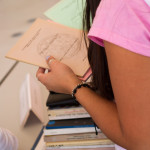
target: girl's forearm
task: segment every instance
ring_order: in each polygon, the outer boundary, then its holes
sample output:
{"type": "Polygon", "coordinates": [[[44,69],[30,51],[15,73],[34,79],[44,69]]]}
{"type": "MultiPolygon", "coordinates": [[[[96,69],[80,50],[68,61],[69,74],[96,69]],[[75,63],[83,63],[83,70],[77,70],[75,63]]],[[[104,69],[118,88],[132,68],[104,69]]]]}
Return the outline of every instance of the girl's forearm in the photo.
{"type": "Polygon", "coordinates": [[[119,118],[117,110],[116,105],[113,101],[109,101],[105,99],[100,97],[100,96],[90,89],[85,87],[82,87],[82,88],[78,90],[75,96],[76,96],[76,98],[82,106],[86,109],[93,119],[98,126],[106,135],[109,138],[114,142],[124,147],[126,147],[126,141],[123,135],[122,129],[119,120],[119,118]]]}

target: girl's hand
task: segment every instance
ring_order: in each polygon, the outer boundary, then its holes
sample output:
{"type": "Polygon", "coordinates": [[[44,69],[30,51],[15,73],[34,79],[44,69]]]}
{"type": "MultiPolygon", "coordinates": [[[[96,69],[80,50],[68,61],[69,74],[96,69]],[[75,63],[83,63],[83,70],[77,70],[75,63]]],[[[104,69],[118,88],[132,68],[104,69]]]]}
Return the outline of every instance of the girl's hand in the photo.
{"type": "Polygon", "coordinates": [[[71,69],[66,65],[60,62],[53,57],[51,56],[52,57],[48,57],[47,62],[48,66],[49,64],[50,69],[46,74],[45,70],[46,72],[46,69],[40,67],[37,72],[36,75],[36,76],[41,83],[44,84],[49,91],[54,91],[60,93],[62,93],[71,94],[73,89],[77,84],[81,83],[81,82],[71,69]]]}

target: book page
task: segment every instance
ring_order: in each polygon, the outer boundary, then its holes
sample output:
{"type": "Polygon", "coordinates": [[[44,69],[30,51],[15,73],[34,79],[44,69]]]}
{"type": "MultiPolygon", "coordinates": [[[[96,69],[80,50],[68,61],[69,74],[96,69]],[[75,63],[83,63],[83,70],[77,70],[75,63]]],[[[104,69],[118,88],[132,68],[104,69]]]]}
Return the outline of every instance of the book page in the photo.
{"type": "Polygon", "coordinates": [[[41,90],[36,80],[28,73],[26,76],[26,78],[22,84],[20,90],[20,123],[22,127],[25,125],[30,115],[31,110],[37,118],[38,117],[41,122],[44,122],[44,108],[41,94],[41,90]]]}
{"type": "Polygon", "coordinates": [[[44,122],[44,107],[41,91],[40,86],[37,81],[38,80],[36,80],[29,74],[26,75],[29,76],[30,81],[29,83],[30,89],[31,105],[31,109],[34,113],[40,120],[42,122],[44,122]]]}
{"type": "Polygon", "coordinates": [[[20,90],[20,122],[21,126],[24,126],[30,114],[31,106],[31,102],[29,101],[31,101],[30,97],[29,88],[29,79],[26,75],[26,78],[22,84],[20,90]]]}
{"type": "Polygon", "coordinates": [[[87,57],[87,51],[82,31],[64,26],[53,22],[52,21],[48,21],[41,19],[37,19],[29,29],[21,38],[17,43],[6,55],[6,57],[20,61],[38,66],[45,68],[49,68],[46,62],[45,57],[50,55],[51,56],[52,56],[71,67],[75,73],[76,74],[80,76],[83,76],[86,71],[88,70],[89,66],[88,60],[87,57]]]}

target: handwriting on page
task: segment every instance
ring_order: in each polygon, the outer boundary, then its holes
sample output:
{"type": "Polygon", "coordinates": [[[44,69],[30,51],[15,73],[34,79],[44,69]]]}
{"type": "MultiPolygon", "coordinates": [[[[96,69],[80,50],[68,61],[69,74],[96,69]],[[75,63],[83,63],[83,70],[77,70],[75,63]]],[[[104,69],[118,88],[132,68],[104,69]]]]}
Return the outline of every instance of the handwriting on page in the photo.
{"type": "Polygon", "coordinates": [[[25,48],[29,47],[32,42],[36,39],[39,34],[41,30],[42,29],[39,29],[29,42],[26,44],[22,50],[25,50],[25,48]]]}
{"type": "Polygon", "coordinates": [[[53,34],[55,35],[50,35],[50,36],[45,38],[40,41],[42,42],[39,42],[38,46],[37,51],[41,56],[45,57],[49,55],[51,55],[55,57],[57,56],[57,59],[61,61],[62,59],[66,59],[74,56],[78,53],[80,49],[79,48],[79,39],[74,37],[75,36],[72,36],[68,34],[53,34]],[[59,58],[58,56],[59,53],[59,58]]]}

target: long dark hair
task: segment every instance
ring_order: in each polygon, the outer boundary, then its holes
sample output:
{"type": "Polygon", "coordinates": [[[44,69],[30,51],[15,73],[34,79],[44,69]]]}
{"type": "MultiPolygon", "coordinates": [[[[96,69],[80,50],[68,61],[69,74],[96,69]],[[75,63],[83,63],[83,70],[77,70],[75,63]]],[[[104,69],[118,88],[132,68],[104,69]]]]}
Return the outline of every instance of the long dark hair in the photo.
{"type": "MultiPolygon", "coordinates": [[[[92,71],[92,86],[98,91],[101,96],[108,99],[108,100],[112,100],[114,99],[114,95],[113,93],[111,84],[110,79],[108,67],[106,55],[104,47],[102,47],[93,42],[94,41],[89,40],[88,53],[88,57],[89,61],[92,71]]],[[[83,25],[84,31],[89,31],[91,27],[91,20],[93,23],[93,20],[95,16],[97,8],[99,5],[101,0],[86,0],[86,4],[83,17],[83,25]]]]}

